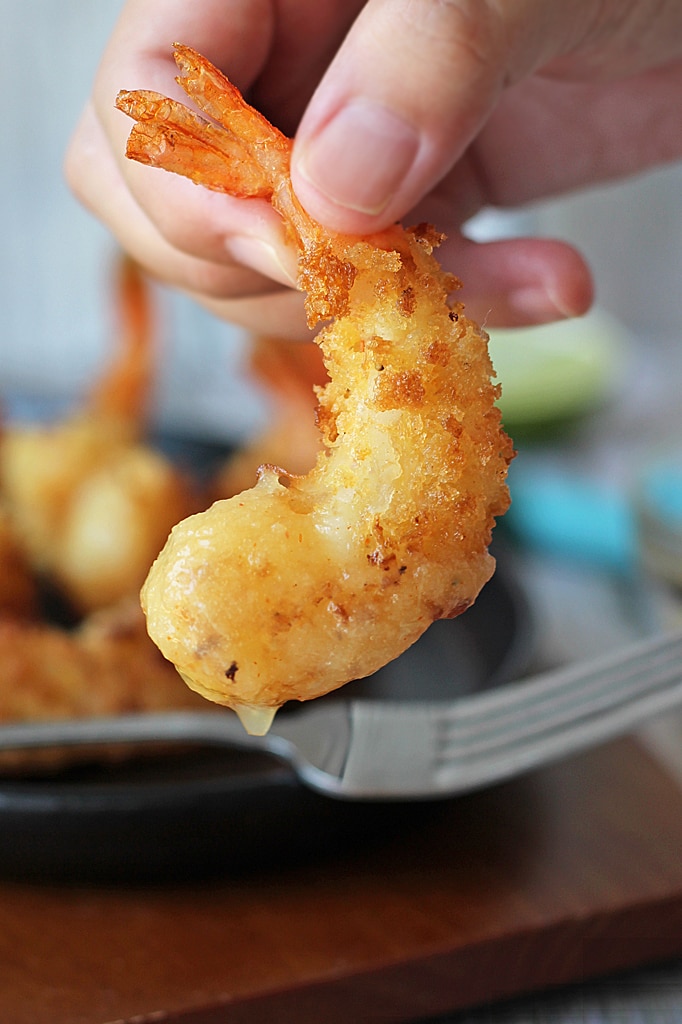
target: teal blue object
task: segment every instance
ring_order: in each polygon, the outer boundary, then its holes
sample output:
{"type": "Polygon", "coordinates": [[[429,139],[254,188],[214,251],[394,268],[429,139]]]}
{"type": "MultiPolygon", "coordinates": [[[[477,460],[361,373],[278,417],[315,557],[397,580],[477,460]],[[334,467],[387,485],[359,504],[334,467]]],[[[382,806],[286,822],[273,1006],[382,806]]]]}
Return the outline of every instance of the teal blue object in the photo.
{"type": "Polygon", "coordinates": [[[617,488],[603,485],[572,472],[524,465],[522,454],[511,469],[509,481],[512,503],[505,519],[508,527],[522,543],[533,549],[574,560],[579,560],[611,570],[628,572],[635,566],[637,555],[637,533],[635,519],[628,497],[617,488]]]}
{"type": "Polygon", "coordinates": [[[653,514],[663,523],[677,530],[682,529],[682,465],[664,460],[654,465],[644,476],[642,483],[642,500],[650,509],[653,514]]]}

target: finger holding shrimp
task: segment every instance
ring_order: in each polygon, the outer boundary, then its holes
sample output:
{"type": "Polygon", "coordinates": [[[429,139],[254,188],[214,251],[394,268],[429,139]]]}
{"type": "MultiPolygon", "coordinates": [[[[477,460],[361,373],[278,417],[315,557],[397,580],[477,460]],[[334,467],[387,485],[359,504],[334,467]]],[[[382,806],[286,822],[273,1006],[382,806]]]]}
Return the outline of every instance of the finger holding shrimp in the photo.
{"type": "MultiPolygon", "coordinates": [[[[643,0],[625,5],[617,1],[576,0],[573,4],[532,0],[510,3],[482,3],[477,0],[418,4],[405,0],[368,0],[315,92],[298,129],[292,161],[292,181],[301,201],[318,221],[339,232],[370,233],[402,218],[450,176],[450,185],[462,187],[457,165],[468,157],[484,202],[521,202],[625,174],[682,155],[677,97],[682,79],[682,9],[676,0],[643,0]],[[651,126],[654,115],[663,115],[664,130],[651,126]]],[[[460,198],[453,187],[450,196],[456,213],[460,198]]]]}
{"type": "Polygon", "coordinates": [[[143,266],[170,285],[217,300],[264,294],[292,285],[295,272],[285,247],[280,224],[258,203],[258,210],[230,197],[194,188],[179,178],[173,189],[155,184],[140,167],[134,183],[140,182],[138,197],[115,159],[107,136],[93,104],[89,103],[83,113],[71,141],[65,164],[67,179],[80,201],[106,224],[124,248],[143,266]],[[230,226],[238,240],[231,239],[239,256],[230,255],[226,231],[221,232],[223,220],[230,219],[230,226]],[[168,225],[155,223],[154,212],[157,206],[174,212],[168,225]],[[247,221],[250,235],[243,229],[240,235],[241,221],[247,221]],[[255,267],[246,266],[247,258],[255,267]]]}
{"type": "Polygon", "coordinates": [[[309,0],[200,0],[190,5],[177,0],[128,0],[101,64],[91,109],[74,138],[66,165],[73,189],[152,273],[199,297],[217,313],[257,329],[297,336],[299,326],[276,323],[282,305],[292,314],[297,300],[283,301],[282,292],[292,284],[293,270],[277,219],[261,200],[205,194],[181,181],[160,182],[145,167],[127,167],[121,157],[126,123],[112,102],[122,80],[178,98],[167,49],[174,38],[187,39],[224,69],[267,116],[296,138],[292,170],[294,188],[308,210],[325,226],[360,233],[384,227],[395,219],[436,222],[450,238],[442,257],[491,299],[484,310],[477,295],[467,295],[470,310],[491,324],[540,322],[585,312],[593,290],[585,262],[568,246],[539,239],[475,248],[459,234],[463,223],[485,205],[511,206],[634,172],[680,156],[680,105],[670,101],[682,84],[680,4],[647,0],[627,6],[583,0],[573,5],[532,0],[512,5],[465,2],[412,4],[409,0],[337,0],[323,4],[309,0]],[[268,320],[259,324],[252,319],[252,298],[259,295],[268,320]],[[420,210],[435,202],[442,211],[438,216],[420,210]]]}
{"type": "MultiPolygon", "coordinates": [[[[128,126],[113,104],[122,80],[158,89],[170,97],[180,95],[174,77],[176,70],[168,51],[175,38],[188,38],[227,65],[243,89],[255,84],[264,66],[279,68],[286,84],[277,86],[278,102],[292,107],[292,122],[297,120],[322,69],[308,77],[307,64],[319,62],[331,43],[315,44],[321,32],[338,41],[354,10],[351,2],[320,5],[315,1],[278,3],[233,0],[230,4],[206,0],[191,5],[173,0],[161,3],[130,0],[124,7],[101,62],[90,101],[71,140],[66,161],[66,175],[76,196],[109,226],[123,246],[156,277],[208,301],[210,308],[228,320],[282,333],[280,291],[295,286],[295,269],[282,236],[281,223],[268,205],[257,200],[246,202],[192,188],[187,182],[171,178],[163,181],[123,159],[128,126]],[[272,325],[252,323],[250,307],[233,309],[230,302],[273,293],[272,325]]],[[[283,304],[292,308],[291,336],[301,333],[302,317],[292,313],[299,299],[283,304]]],[[[266,77],[258,86],[271,90],[266,77]]]]}
{"type": "MultiPolygon", "coordinates": [[[[165,238],[133,197],[111,153],[102,127],[90,103],[82,116],[72,141],[66,163],[67,176],[83,204],[102,220],[125,251],[152,276],[184,292],[221,319],[254,331],[263,330],[292,338],[305,338],[307,331],[300,293],[273,279],[277,270],[271,265],[260,273],[235,262],[229,265],[194,256],[179,250],[165,238]]],[[[178,179],[182,189],[192,197],[203,192],[188,182],[178,179]]],[[[256,263],[259,243],[251,251],[251,261],[256,263]]],[[[182,209],[181,197],[174,197],[175,209],[182,209]]],[[[282,271],[282,262],[278,273],[286,279],[289,271],[282,271]]],[[[266,262],[270,250],[263,245],[266,262]]],[[[229,199],[234,205],[241,201],[229,199]]]]}

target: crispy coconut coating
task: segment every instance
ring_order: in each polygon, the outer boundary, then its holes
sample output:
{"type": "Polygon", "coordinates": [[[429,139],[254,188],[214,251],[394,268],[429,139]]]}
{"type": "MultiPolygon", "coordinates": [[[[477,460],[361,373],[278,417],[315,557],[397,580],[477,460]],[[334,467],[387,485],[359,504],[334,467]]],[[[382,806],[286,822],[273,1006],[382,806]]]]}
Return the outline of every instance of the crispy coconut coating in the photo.
{"type": "MultiPolygon", "coordinates": [[[[132,598],[91,614],[72,632],[42,621],[29,622],[0,615],[0,724],[82,718],[153,711],[182,710],[202,710],[206,703],[182,685],[173,666],[164,659],[148,637],[142,612],[136,599],[132,598]]],[[[83,760],[119,760],[136,752],[126,745],[105,745],[94,752],[85,748],[52,748],[0,753],[0,772],[52,769],[83,760]]]]}
{"type": "Polygon", "coordinates": [[[90,615],[72,632],[41,622],[25,622],[0,616],[0,723],[109,715],[173,708],[201,707],[202,702],[179,683],[176,672],[149,640],[138,602],[134,598],[90,615]]]}
{"type": "Polygon", "coordinates": [[[192,687],[213,701],[235,708],[250,731],[266,731],[276,708],[291,699],[308,700],[377,670],[411,645],[435,619],[455,616],[469,607],[495,568],[488,550],[494,521],[508,506],[506,471],[514,451],[501,427],[486,334],[449,298],[459,283],[442,270],[432,253],[442,237],[426,224],[410,230],[397,226],[367,239],[330,234],[309,218],[294,196],[288,173],[290,142],[244,102],[236,89],[197,53],[178,45],[179,83],[211,120],[210,124],[179,104],[152,93],[120,93],[118,105],[138,121],[129,139],[128,156],[184,174],[198,183],[236,195],[266,197],[283,218],[299,258],[299,280],[311,325],[325,322],[318,336],[330,382],[318,391],[323,448],[313,469],[303,478],[263,465],[256,486],[178,524],[150,573],[141,595],[151,636],[192,687]]]}

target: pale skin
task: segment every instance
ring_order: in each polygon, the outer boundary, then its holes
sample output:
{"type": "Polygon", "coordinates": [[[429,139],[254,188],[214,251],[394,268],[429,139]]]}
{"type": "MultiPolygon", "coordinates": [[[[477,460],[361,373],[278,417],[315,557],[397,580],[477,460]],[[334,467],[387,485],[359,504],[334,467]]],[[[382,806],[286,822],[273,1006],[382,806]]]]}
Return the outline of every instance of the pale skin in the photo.
{"type": "Polygon", "coordinates": [[[125,249],[160,280],[188,293],[223,318],[258,331],[297,338],[307,335],[301,296],[294,288],[296,272],[277,215],[261,200],[239,200],[200,188],[188,181],[124,159],[130,121],[113,106],[118,89],[150,89],[180,98],[171,50],[174,40],[189,44],[223,69],[254,105],[295,141],[291,172],[296,193],[311,215],[329,229],[356,234],[376,231],[399,219],[407,224],[427,220],[449,235],[438,258],[466,282],[462,293],[469,315],[492,326],[542,323],[586,312],[593,298],[592,277],[581,255],[561,241],[533,238],[475,244],[462,236],[461,225],[484,206],[514,207],[533,200],[628,176],[682,158],[682,2],[675,0],[324,0],[128,0],[103,56],[90,99],[68,148],[65,173],[75,193],[110,229],[125,249]]]}

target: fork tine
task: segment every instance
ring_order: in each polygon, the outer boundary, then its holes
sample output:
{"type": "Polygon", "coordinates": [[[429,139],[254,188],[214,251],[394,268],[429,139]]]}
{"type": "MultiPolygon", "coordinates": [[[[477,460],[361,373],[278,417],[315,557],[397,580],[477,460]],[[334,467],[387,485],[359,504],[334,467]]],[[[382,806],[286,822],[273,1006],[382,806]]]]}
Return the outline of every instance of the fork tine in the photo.
{"type": "MultiPolygon", "coordinates": [[[[606,740],[635,726],[647,718],[682,703],[682,637],[672,637],[649,644],[634,653],[631,672],[626,652],[621,652],[620,658],[608,658],[609,667],[599,674],[601,688],[596,698],[573,706],[573,712],[567,704],[555,715],[551,708],[544,716],[505,733],[502,729],[482,741],[474,729],[471,737],[463,733],[455,744],[449,736],[436,752],[437,771],[452,773],[457,767],[467,765],[470,772],[477,763],[482,771],[482,761],[487,759],[486,776],[495,770],[492,762],[503,762],[517,770],[521,762],[535,763],[551,754],[558,756],[597,740],[606,740]],[[619,668],[626,668],[628,677],[626,686],[620,686],[619,668]],[[653,660],[654,672],[648,671],[653,660]]],[[[564,681],[568,683],[579,675],[577,665],[574,671],[562,673],[564,681]]],[[[541,685],[542,676],[526,685],[541,685]]],[[[446,737],[449,726],[444,723],[446,737]]]]}
{"type": "Polygon", "coordinates": [[[682,657],[682,633],[674,632],[656,636],[611,651],[587,662],[579,661],[532,676],[517,683],[471,697],[456,708],[456,719],[463,721],[467,718],[480,719],[487,713],[506,712],[510,704],[520,707],[524,696],[530,705],[535,698],[535,691],[540,691],[550,699],[573,692],[571,687],[575,685],[590,685],[592,680],[608,674],[620,675],[624,672],[635,676],[657,662],[682,657]]]}
{"type": "Polygon", "coordinates": [[[679,679],[668,688],[644,695],[611,709],[608,713],[572,722],[567,728],[535,736],[530,741],[499,747],[482,755],[449,759],[434,766],[434,788],[449,794],[471,790],[578,752],[597,743],[605,742],[629,731],[646,720],[682,703],[682,680],[679,679]]]}
{"type": "Polygon", "coordinates": [[[337,795],[357,797],[429,797],[452,795],[502,778],[626,732],[649,717],[682,703],[682,633],[648,640],[608,654],[595,661],[548,672],[496,692],[449,703],[354,702],[351,709],[352,740],[337,795]],[[539,702],[544,704],[543,714],[532,720],[527,713],[539,702]],[[518,714],[510,730],[504,724],[516,710],[518,714]],[[619,686],[623,673],[627,682],[619,686]]]}
{"type": "Polygon", "coordinates": [[[594,667],[579,665],[540,676],[503,688],[493,706],[487,701],[477,702],[477,697],[444,715],[439,737],[443,757],[467,744],[479,743],[482,750],[502,742],[511,743],[540,732],[569,723],[577,717],[597,713],[629,698],[668,685],[676,674],[682,675],[682,637],[674,637],[626,652],[600,660],[594,667]]]}

